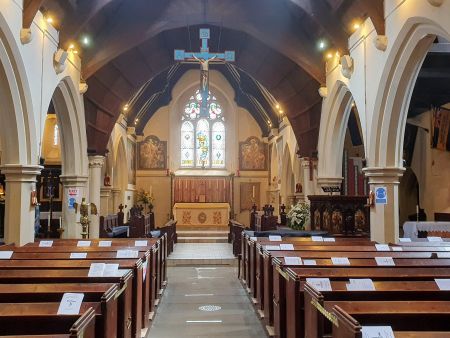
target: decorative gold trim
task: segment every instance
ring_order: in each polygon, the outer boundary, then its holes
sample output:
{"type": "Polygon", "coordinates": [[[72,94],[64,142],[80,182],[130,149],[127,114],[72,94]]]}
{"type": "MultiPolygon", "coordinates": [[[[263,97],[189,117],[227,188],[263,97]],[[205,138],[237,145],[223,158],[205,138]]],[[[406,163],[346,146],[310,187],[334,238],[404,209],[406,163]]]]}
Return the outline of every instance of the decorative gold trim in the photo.
{"type": "Polygon", "coordinates": [[[330,312],[325,309],[316,299],[312,299],[314,300],[311,300],[311,304],[324,316],[334,325],[337,327],[339,327],[338,321],[336,316],[330,312]]]}

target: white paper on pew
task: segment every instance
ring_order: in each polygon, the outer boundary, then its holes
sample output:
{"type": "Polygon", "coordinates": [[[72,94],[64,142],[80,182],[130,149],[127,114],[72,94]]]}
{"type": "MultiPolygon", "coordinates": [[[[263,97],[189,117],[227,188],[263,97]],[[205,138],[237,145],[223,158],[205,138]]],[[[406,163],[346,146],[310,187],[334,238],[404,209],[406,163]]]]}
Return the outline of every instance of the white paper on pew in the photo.
{"type": "Polygon", "coordinates": [[[447,252],[437,252],[437,257],[440,258],[448,258],[446,259],[450,258],[450,254],[447,252]]]}
{"type": "Polygon", "coordinates": [[[391,247],[392,251],[403,251],[403,248],[399,246],[395,246],[391,247]]]}
{"type": "Polygon", "coordinates": [[[450,247],[446,246],[444,248],[445,251],[450,251],[450,247]]]}
{"type": "Polygon", "coordinates": [[[105,269],[106,265],[105,263],[91,263],[90,268],[88,273],[88,277],[102,277],[105,269]]]}
{"type": "Polygon", "coordinates": [[[316,260],[310,259],[304,259],[303,262],[304,265],[317,265],[316,260]]]}
{"type": "Polygon", "coordinates": [[[395,266],[395,263],[392,257],[375,257],[376,262],[378,266],[395,266]]]}
{"type": "Polygon", "coordinates": [[[306,282],[319,291],[332,291],[331,283],[329,278],[306,278],[306,282]]]}
{"type": "Polygon", "coordinates": [[[429,236],[431,237],[427,237],[427,240],[430,242],[441,242],[443,241],[441,237],[435,236],[429,236]]]}
{"type": "Polygon", "coordinates": [[[70,254],[70,259],[86,259],[87,257],[87,253],[81,252],[74,252],[70,254]]]}
{"type": "Polygon", "coordinates": [[[137,250],[133,250],[126,249],[122,250],[118,250],[116,256],[116,258],[138,258],[138,252],[137,250]]]}
{"type": "Polygon", "coordinates": [[[82,293],[64,293],[64,294],[60,303],[57,314],[60,315],[78,315],[79,313],[83,298],[84,298],[84,294],[82,293]]]}
{"type": "Polygon", "coordinates": [[[124,275],[129,271],[131,270],[128,269],[120,269],[116,271],[116,275],[114,276],[119,277],[120,277],[124,275]]]}
{"type": "Polygon", "coordinates": [[[294,248],[293,244],[280,244],[279,247],[280,245],[280,250],[288,250],[286,251],[294,250],[294,248]]]}
{"type": "Polygon", "coordinates": [[[282,241],[282,240],[281,236],[277,235],[270,235],[269,237],[269,241],[282,241]]]}
{"type": "Polygon", "coordinates": [[[117,275],[118,267],[119,269],[119,264],[117,263],[114,263],[110,264],[106,264],[103,273],[103,277],[113,277],[117,275]]]}
{"type": "Polygon", "coordinates": [[[335,238],[331,237],[324,237],[323,240],[325,242],[335,242],[335,238]]]}
{"type": "Polygon", "coordinates": [[[375,244],[376,250],[379,251],[390,251],[389,245],[385,244],[375,244]]]}
{"type": "Polygon", "coordinates": [[[257,237],[251,237],[249,238],[253,241],[257,241],[257,237]]]}
{"type": "Polygon", "coordinates": [[[147,246],[148,244],[147,240],[137,240],[136,239],[135,244],[134,246],[136,247],[140,247],[147,246]]]}
{"type": "Polygon", "coordinates": [[[375,287],[372,280],[370,279],[349,279],[350,283],[346,285],[348,291],[375,291],[375,287]]]}
{"type": "Polygon", "coordinates": [[[53,243],[53,241],[51,240],[47,240],[43,241],[40,241],[39,246],[40,247],[52,247],[53,243]]]}
{"type": "Polygon", "coordinates": [[[411,238],[399,238],[399,242],[403,242],[403,243],[407,242],[411,242],[411,238]]]}
{"type": "Polygon", "coordinates": [[[148,258],[143,265],[143,281],[144,283],[146,278],[148,266],[148,258]]]}
{"type": "Polygon", "coordinates": [[[10,259],[12,257],[13,251],[0,251],[0,259],[10,259]]]}
{"type": "Polygon", "coordinates": [[[362,326],[361,329],[362,334],[362,338],[395,338],[392,328],[393,327],[387,326],[362,326]]]}
{"type": "Polygon", "coordinates": [[[315,242],[321,242],[323,241],[323,237],[321,236],[311,236],[311,240],[315,242]]]}
{"type": "Polygon", "coordinates": [[[441,291],[449,291],[450,289],[450,279],[435,279],[435,281],[437,285],[441,291]]]}
{"type": "Polygon", "coordinates": [[[108,241],[102,240],[103,241],[99,241],[99,245],[97,246],[102,247],[111,247],[112,241],[108,241]]]}
{"type": "Polygon", "coordinates": [[[77,247],[90,247],[91,245],[91,241],[79,241],[78,240],[77,247]]]}
{"type": "Polygon", "coordinates": [[[350,262],[348,258],[346,257],[331,257],[331,258],[333,265],[350,265],[350,262]]]}
{"type": "Polygon", "coordinates": [[[285,263],[285,265],[302,265],[302,259],[299,257],[284,257],[285,263]]]}
{"type": "Polygon", "coordinates": [[[278,251],[280,250],[280,246],[274,245],[266,245],[265,248],[266,250],[271,251],[269,250],[274,251],[278,251]]]}

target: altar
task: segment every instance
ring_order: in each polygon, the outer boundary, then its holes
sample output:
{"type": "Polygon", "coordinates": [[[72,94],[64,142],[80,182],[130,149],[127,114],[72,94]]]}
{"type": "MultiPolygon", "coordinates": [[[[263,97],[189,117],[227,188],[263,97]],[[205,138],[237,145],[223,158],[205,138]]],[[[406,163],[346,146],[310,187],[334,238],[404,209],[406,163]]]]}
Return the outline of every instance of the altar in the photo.
{"type": "Polygon", "coordinates": [[[177,221],[177,226],[203,227],[207,226],[224,227],[228,227],[230,211],[230,205],[227,203],[175,203],[173,207],[173,213],[175,221],[177,221]]]}

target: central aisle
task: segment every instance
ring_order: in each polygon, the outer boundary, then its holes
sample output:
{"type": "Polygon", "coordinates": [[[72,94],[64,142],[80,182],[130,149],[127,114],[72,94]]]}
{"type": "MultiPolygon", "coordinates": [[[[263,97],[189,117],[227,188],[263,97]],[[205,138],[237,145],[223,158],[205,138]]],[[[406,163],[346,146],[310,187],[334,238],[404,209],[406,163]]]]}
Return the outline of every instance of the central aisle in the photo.
{"type": "Polygon", "coordinates": [[[157,315],[147,337],[155,338],[206,337],[216,338],[221,337],[234,337],[238,338],[257,337],[266,337],[262,324],[255,313],[252,305],[237,277],[237,268],[233,267],[168,267],[168,286],[158,308],[157,315]]]}

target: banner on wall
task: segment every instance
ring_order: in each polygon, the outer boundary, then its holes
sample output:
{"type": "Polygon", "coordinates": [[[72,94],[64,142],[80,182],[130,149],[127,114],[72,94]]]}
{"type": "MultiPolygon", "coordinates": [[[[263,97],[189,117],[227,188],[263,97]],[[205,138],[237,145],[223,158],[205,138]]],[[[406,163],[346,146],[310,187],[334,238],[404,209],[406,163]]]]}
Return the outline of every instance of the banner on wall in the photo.
{"type": "Polygon", "coordinates": [[[435,149],[446,151],[450,151],[450,110],[441,107],[433,110],[432,117],[432,136],[431,140],[432,144],[431,143],[432,148],[437,148],[435,149]]]}
{"type": "Polygon", "coordinates": [[[68,191],[68,205],[69,209],[74,209],[74,204],[77,200],[80,194],[80,189],[78,188],[69,188],[68,191]]]}

